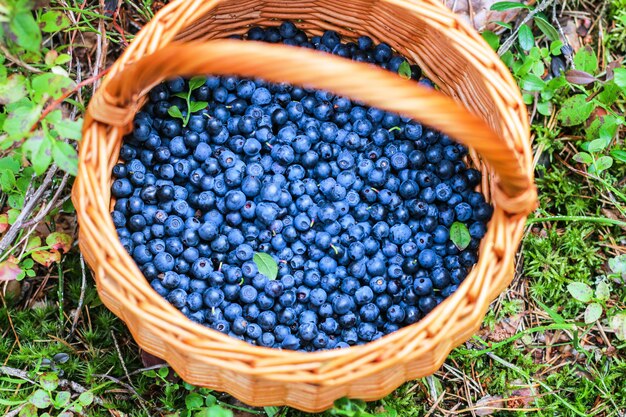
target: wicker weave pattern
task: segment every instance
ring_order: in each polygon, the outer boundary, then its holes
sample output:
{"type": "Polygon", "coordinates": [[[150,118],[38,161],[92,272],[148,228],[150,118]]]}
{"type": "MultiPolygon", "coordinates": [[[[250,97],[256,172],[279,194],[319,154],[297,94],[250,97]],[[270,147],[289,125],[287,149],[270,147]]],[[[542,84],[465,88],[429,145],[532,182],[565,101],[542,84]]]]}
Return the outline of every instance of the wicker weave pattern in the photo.
{"type": "Polygon", "coordinates": [[[251,405],[289,405],[307,411],[318,411],[330,407],[335,399],[344,396],[373,400],[384,396],[406,380],[431,374],[440,366],[451,349],[470,337],[477,329],[491,300],[509,283],[513,275],[513,261],[527,215],[536,205],[536,192],[533,185],[526,110],[513,79],[484,41],[435,0],[355,0],[343,3],[329,0],[262,1],[258,0],[179,0],[166,7],[143,29],[122,57],[117,61],[89,107],[80,150],[79,174],[72,194],[80,222],[80,246],[95,275],[102,302],[126,322],[138,343],[146,350],[165,359],[188,382],[228,392],[251,405]],[[130,130],[132,118],[151,86],[169,76],[198,74],[210,72],[254,76],[327,89],[382,108],[406,114],[447,133],[472,147],[472,163],[485,174],[481,190],[495,204],[494,216],[481,245],[479,261],[459,290],[421,321],[367,345],[346,349],[311,353],[283,351],[252,346],[191,322],[154,292],[119,242],[109,213],[111,170],[117,160],[123,135],[130,130]],[[401,53],[416,61],[452,100],[379,69],[306,50],[247,42],[208,40],[246,32],[248,24],[278,25],[277,19],[302,20],[297,25],[313,35],[331,28],[350,38],[365,34],[387,42],[401,53]]]}

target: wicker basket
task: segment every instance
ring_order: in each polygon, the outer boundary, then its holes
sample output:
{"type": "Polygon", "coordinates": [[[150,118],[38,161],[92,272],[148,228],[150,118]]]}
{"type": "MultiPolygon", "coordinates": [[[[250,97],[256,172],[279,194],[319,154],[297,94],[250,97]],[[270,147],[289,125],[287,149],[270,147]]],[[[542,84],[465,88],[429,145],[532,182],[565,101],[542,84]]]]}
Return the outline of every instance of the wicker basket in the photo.
{"type": "Polygon", "coordinates": [[[99,294],[106,305],[126,323],[140,347],[164,359],[189,383],[224,391],[253,406],[287,405],[311,412],[327,409],[341,396],[371,400],[380,399],[407,380],[431,374],[439,368],[450,351],[476,332],[491,301],[509,284],[513,276],[513,262],[527,215],[536,206],[536,192],[533,182],[526,108],[511,76],[482,38],[436,0],[352,0],[348,2],[321,0],[178,0],[161,10],[141,32],[117,62],[93,98],[87,113],[80,151],[79,174],[72,193],[80,224],[80,248],[95,274],[99,294]],[[204,73],[231,74],[294,83],[327,90],[388,110],[408,115],[447,134],[472,148],[470,162],[484,174],[481,190],[496,209],[480,248],[479,261],[459,289],[422,320],[367,345],[312,353],[285,351],[253,346],[192,322],[154,292],[120,242],[111,219],[111,169],[117,161],[123,135],[130,131],[134,114],[145,101],[145,94],[158,82],[175,75],[191,76],[204,73]],[[390,44],[398,52],[418,63],[444,94],[427,89],[381,69],[299,48],[231,40],[207,40],[245,33],[250,25],[277,26],[281,20],[291,20],[311,35],[331,28],[351,39],[363,34],[390,44]]]}

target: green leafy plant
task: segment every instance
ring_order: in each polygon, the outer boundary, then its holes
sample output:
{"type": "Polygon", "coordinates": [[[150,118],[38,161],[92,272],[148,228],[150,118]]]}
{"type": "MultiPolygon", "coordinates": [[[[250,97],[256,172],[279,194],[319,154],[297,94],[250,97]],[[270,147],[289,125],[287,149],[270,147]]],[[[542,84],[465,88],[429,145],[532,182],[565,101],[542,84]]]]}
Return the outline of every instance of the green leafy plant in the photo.
{"type": "Polygon", "coordinates": [[[595,290],[587,284],[579,281],[571,282],[567,287],[568,291],[574,299],[587,305],[584,314],[584,320],[586,324],[591,324],[599,320],[604,312],[606,312],[608,325],[610,326],[619,340],[626,340],[626,310],[621,309],[619,305],[607,304],[612,294],[612,282],[617,282],[619,286],[626,278],[626,255],[620,255],[609,260],[609,274],[597,277],[595,286],[595,290]]]}
{"type": "Polygon", "coordinates": [[[584,321],[588,324],[593,323],[601,317],[603,310],[602,303],[606,302],[610,295],[610,289],[608,284],[603,280],[597,284],[595,291],[588,285],[582,282],[573,282],[568,285],[567,289],[574,299],[587,304],[584,316],[584,321]]]}
{"type": "Polygon", "coordinates": [[[464,223],[460,222],[454,222],[450,228],[450,239],[455,245],[458,249],[462,251],[468,247],[471,241],[471,237],[469,231],[467,227],[464,223]]]}
{"type": "MultiPolygon", "coordinates": [[[[522,2],[503,1],[494,3],[490,7],[490,11],[504,11],[516,9],[523,9],[533,13],[531,21],[532,20],[541,31],[549,40],[554,41],[559,38],[558,32],[544,12],[538,8],[542,6],[529,5],[522,2]]],[[[529,26],[525,23],[520,25],[518,35],[520,38],[520,45],[526,46],[525,50],[529,50],[535,44],[533,35],[529,26]]],[[[511,25],[501,22],[497,22],[500,26],[511,29],[511,25]]]]}
{"type": "Polygon", "coordinates": [[[398,70],[398,74],[403,78],[406,79],[410,79],[411,77],[411,68],[408,62],[407,61],[403,61],[400,65],[398,70]]]}
{"type": "Polygon", "coordinates": [[[253,259],[258,268],[259,272],[267,277],[271,280],[275,280],[278,274],[278,266],[276,262],[272,256],[265,253],[259,252],[254,254],[253,259]]]}
{"type": "Polygon", "coordinates": [[[328,413],[333,416],[360,417],[396,417],[398,414],[396,410],[388,407],[381,413],[371,413],[365,410],[368,408],[364,401],[345,398],[342,398],[334,402],[334,407],[328,413]]]}
{"type": "Polygon", "coordinates": [[[183,126],[187,126],[192,113],[200,111],[208,107],[208,102],[200,102],[192,101],[191,97],[193,92],[202,86],[206,81],[206,77],[195,77],[189,80],[189,87],[188,91],[175,94],[175,96],[184,99],[186,102],[187,109],[183,115],[183,111],[176,106],[171,106],[168,110],[168,114],[172,117],[180,119],[183,121],[183,126]]]}
{"type": "MultiPolygon", "coordinates": [[[[52,415],[62,417],[70,417],[77,413],[81,413],[94,402],[95,397],[93,391],[85,391],[77,395],[73,395],[70,391],[61,388],[61,381],[57,373],[53,372],[37,373],[35,384],[30,387],[32,391],[29,395],[21,399],[4,399],[0,398],[0,405],[12,407],[19,412],[19,417],[48,417],[52,415]]],[[[14,384],[20,384],[24,382],[18,378],[11,379],[3,378],[4,382],[10,382],[14,384]]],[[[33,382],[29,378],[27,382],[33,382]]]]}
{"type": "Polygon", "coordinates": [[[36,275],[35,268],[35,263],[39,264],[45,267],[50,267],[53,263],[57,263],[61,261],[61,254],[70,251],[73,240],[67,233],[55,232],[47,236],[44,245],[40,236],[31,236],[28,240],[22,253],[17,256],[10,256],[7,260],[0,262],[0,281],[22,280],[26,277],[33,277],[36,275]]]}

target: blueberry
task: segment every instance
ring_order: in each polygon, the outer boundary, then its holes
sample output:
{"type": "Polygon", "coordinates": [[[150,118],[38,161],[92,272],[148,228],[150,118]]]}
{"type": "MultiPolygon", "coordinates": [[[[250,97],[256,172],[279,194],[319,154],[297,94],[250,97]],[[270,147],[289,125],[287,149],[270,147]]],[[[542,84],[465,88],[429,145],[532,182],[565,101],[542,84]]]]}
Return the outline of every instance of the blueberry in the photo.
{"type": "Polygon", "coordinates": [[[167,299],[173,306],[180,309],[181,308],[185,306],[187,299],[187,293],[182,289],[178,288],[173,290],[168,294],[167,299]]]}

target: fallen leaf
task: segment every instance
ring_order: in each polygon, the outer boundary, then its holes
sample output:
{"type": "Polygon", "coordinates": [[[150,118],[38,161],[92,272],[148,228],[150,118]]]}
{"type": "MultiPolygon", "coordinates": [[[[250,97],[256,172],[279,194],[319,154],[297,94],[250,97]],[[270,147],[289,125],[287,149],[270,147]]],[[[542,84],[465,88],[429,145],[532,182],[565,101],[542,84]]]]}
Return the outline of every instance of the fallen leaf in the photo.
{"type": "Polygon", "coordinates": [[[144,367],[152,367],[157,365],[166,364],[166,362],[162,359],[143,350],[142,349],[140,354],[142,362],[142,363],[144,367]]]}
{"type": "MultiPolygon", "coordinates": [[[[490,30],[496,32],[504,28],[493,22],[499,22],[508,23],[514,21],[523,9],[514,9],[502,11],[494,11],[490,10],[491,6],[502,0],[446,0],[442,2],[471,26],[479,31],[490,30]]],[[[521,1],[514,0],[516,3],[521,1]]]]}
{"type": "Polygon", "coordinates": [[[489,340],[495,342],[499,342],[507,339],[511,337],[516,333],[521,321],[522,316],[519,314],[506,318],[495,324],[493,331],[487,328],[483,328],[479,334],[489,340]]]}
{"type": "Polygon", "coordinates": [[[48,267],[54,263],[60,261],[61,257],[60,252],[56,251],[36,251],[31,254],[32,259],[36,262],[46,267],[48,267]]]}
{"type": "Polygon", "coordinates": [[[16,263],[9,261],[5,261],[0,264],[0,281],[15,281],[22,271],[20,267],[16,263]]]}
{"type": "Polygon", "coordinates": [[[502,396],[496,396],[486,395],[477,401],[475,406],[476,408],[474,411],[475,415],[480,416],[486,416],[491,415],[499,409],[504,408],[504,402],[502,396]]]}
{"type": "Polygon", "coordinates": [[[516,390],[512,391],[510,396],[507,400],[508,406],[510,408],[528,408],[533,404],[535,400],[535,396],[530,388],[523,388],[516,390]]]}

